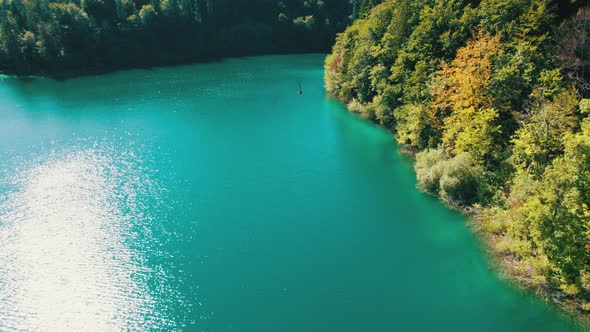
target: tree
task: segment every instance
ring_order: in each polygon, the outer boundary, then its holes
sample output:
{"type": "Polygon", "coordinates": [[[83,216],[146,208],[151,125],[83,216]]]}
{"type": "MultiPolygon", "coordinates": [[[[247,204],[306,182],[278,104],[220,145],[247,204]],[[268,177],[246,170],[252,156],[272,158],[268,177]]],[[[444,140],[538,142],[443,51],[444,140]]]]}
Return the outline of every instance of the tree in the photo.
{"type": "Polygon", "coordinates": [[[441,81],[435,91],[434,107],[442,110],[443,114],[447,114],[444,123],[443,142],[450,153],[455,154],[468,151],[478,162],[483,162],[485,158],[490,157],[497,158],[491,155],[494,153],[494,146],[500,134],[500,126],[497,121],[498,113],[493,107],[493,100],[488,91],[492,74],[493,61],[501,51],[499,37],[493,37],[488,34],[480,34],[476,40],[469,41],[466,46],[459,49],[456,57],[450,64],[444,63],[439,75],[441,81]]]}
{"type": "Polygon", "coordinates": [[[56,39],[59,41],[60,48],[59,52],[63,61],[66,66],[84,66],[93,61],[97,39],[97,32],[95,28],[94,23],[84,11],[74,3],[51,3],[49,6],[50,13],[58,28],[56,39]]]}
{"type": "Polygon", "coordinates": [[[556,158],[546,171],[542,180],[538,184],[534,194],[522,208],[526,222],[530,225],[532,241],[548,256],[553,266],[553,279],[566,294],[575,295],[583,291],[587,300],[590,294],[587,280],[590,263],[590,211],[590,123],[586,122],[578,134],[569,133],[564,136],[565,152],[563,156],[556,158]]]}
{"type": "Polygon", "coordinates": [[[433,128],[427,113],[426,107],[422,104],[408,104],[397,108],[394,114],[396,122],[397,141],[414,149],[423,149],[430,145],[429,142],[434,135],[432,135],[433,128]]]}
{"type": "Polygon", "coordinates": [[[558,57],[559,55],[559,65],[561,70],[568,79],[574,82],[579,91],[586,97],[590,95],[590,8],[580,8],[577,14],[572,18],[563,23],[559,29],[557,35],[559,46],[558,57]]]}
{"type": "Polygon", "coordinates": [[[571,133],[578,126],[577,109],[578,103],[576,94],[570,89],[564,89],[551,100],[546,101],[545,97],[539,96],[540,100],[532,108],[529,114],[523,119],[523,123],[521,127],[516,133],[512,141],[514,145],[513,150],[513,162],[519,169],[524,170],[535,176],[540,176],[551,160],[561,155],[563,151],[564,147],[562,139],[566,133],[571,133]]]}

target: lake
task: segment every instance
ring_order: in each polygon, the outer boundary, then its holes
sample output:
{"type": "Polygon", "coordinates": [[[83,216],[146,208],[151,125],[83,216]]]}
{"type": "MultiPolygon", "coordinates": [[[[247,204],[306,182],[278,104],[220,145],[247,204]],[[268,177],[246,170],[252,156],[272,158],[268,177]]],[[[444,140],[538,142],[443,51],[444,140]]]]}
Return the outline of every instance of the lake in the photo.
{"type": "Polygon", "coordinates": [[[5,76],[0,82],[0,330],[79,330],[310,331],[581,331],[574,321],[554,307],[500,279],[475,235],[467,226],[466,218],[417,190],[411,160],[400,155],[392,135],[382,128],[347,112],[342,105],[326,96],[323,84],[323,55],[290,55],[232,59],[206,64],[137,70],[58,81],[41,78],[22,80],[5,76]]]}

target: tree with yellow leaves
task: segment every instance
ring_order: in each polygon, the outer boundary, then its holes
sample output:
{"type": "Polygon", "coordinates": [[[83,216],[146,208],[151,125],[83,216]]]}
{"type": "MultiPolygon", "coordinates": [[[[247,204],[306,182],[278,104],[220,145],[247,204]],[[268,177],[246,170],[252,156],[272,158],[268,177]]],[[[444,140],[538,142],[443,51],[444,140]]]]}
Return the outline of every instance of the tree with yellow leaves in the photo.
{"type": "Polygon", "coordinates": [[[478,162],[482,162],[493,153],[494,145],[500,133],[500,126],[498,122],[498,112],[493,107],[493,99],[489,92],[490,82],[492,77],[493,61],[502,53],[499,37],[480,32],[477,38],[468,42],[466,46],[458,49],[456,57],[451,63],[443,63],[442,68],[438,74],[438,84],[434,91],[435,98],[433,107],[443,115],[444,119],[440,124],[443,131],[443,143],[448,152],[454,155],[463,152],[469,152],[478,162]]]}

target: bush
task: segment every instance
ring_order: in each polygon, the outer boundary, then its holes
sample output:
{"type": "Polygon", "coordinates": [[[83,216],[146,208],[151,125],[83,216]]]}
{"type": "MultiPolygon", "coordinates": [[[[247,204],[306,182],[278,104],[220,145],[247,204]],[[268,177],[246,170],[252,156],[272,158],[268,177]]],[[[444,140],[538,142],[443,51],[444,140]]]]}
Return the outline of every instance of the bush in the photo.
{"type": "Polygon", "coordinates": [[[441,149],[427,149],[417,154],[416,157],[415,169],[418,181],[418,187],[423,190],[429,193],[439,195],[440,181],[443,171],[444,162],[447,160],[444,151],[441,149]]]}
{"type": "Polygon", "coordinates": [[[483,171],[473,160],[471,156],[467,153],[462,153],[445,162],[443,174],[440,179],[440,194],[443,199],[450,202],[457,202],[465,204],[470,204],[476,202],[479,194],[479,179],[483,171]]]}
{"type": "Polygon", "coordinates": [[[530,242],[522,240],[509,237],[505,237],[498,241],[496,245],[496,250],[503,253],[510,254],[520,259],[529,256],[531,252],[531,246],[530,242]]]}
{"type": "Polygon", "coordinates": [[[500,234],[505,233],[506,227],[507,211],[496,206],[493,207],[481,209],[478,217],[482,230],[487,233],[500,234]]]}
{"type": "Polygon", "coordinates": [[[364,108],[363,104],[358,101],[359,100],[353,99],[347,104],[347,106],[348,110],[352,112],[358,113],[362,113],[364,108]]]}
{"type": "Polygon", "coordinates": [[[480,192],[480,181],[483,170],[473,159],[468,153],[462,153],[452,158],[447,157],[443,150],[439,149],[429,149],[417,154],[415,168],[420,188],[430,193],[439,195],[447,202],[454,204],[472,204],[478,200],[480,192]]]}

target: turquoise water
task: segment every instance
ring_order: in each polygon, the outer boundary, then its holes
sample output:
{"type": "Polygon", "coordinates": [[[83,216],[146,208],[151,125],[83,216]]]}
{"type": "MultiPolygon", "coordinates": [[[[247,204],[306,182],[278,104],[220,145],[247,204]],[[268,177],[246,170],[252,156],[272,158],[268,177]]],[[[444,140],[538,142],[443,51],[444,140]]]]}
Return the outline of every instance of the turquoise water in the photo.
{"type": "Polygon", "coordinates": [[[393,138],[384,130],[345,111],[342,106],[326,97],[323,85],[323,55],[300,55],[232,59],[210,64],[131,71],[59,81],[45,79],[19,80],[5,77],[0,84],[0,330],[145,330],[149,329],[215,331],[578,331],[572,320],[549,305],[499,280],[463,217],[416,190],[411,162],[398,154],[393,138]],[[298,81],[303,85],[304,95],[298,95],[298,81]]]}

